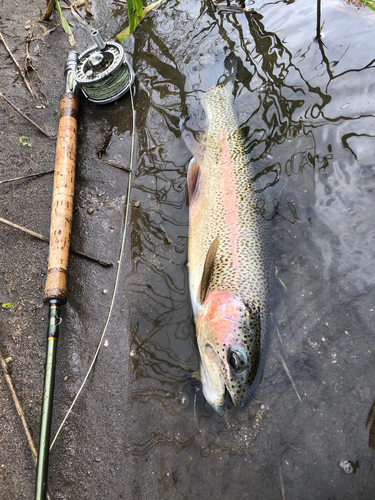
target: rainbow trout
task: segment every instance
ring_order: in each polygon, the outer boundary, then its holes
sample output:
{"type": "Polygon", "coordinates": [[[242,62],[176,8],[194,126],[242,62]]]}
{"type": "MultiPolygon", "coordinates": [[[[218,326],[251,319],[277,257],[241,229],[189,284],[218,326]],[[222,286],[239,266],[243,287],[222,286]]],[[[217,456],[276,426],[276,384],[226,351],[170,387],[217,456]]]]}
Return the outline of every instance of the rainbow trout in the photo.
{"type": "MultiPolygon", "coordinates": [[[[203,97],[203,106],[206,113],[207,128],[204,141],[197,142],[196,134],[183,125],[182,136],[194,156],[189,165],[187,182],[189,199],[189,230],[188,251],[190,295],[196,324],[196,333],[200,359],[200,376],[204,395],[209,404],[217,410],[223,405],[227,388],[235,407],[243,406],[249,399],[260,376],[260,365],[263,357],[271,303],[269,227],[274,212],[275,202],[272,189],[261,189],[254,180],[254,172],[244,149],[243,140],[232,105],[232,89],[230,82],[209,89],[203,97]]],[[[236,69],[236,59],[232,71],[232,79],[236,69]]]]}

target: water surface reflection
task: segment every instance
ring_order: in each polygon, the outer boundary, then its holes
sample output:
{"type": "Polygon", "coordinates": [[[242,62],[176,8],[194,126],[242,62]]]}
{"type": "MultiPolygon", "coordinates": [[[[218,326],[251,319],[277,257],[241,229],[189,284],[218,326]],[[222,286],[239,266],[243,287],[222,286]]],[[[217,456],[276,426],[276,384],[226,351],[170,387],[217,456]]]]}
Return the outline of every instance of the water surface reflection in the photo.
{"type": "Polygon", "coordinates": [[[315,43],[315,1],[277,2],[249,2],[256,13],[217,12],[210,1],[169,2],[146,18],[134,37],[133,63],[137,76],[137,161],[132,188],[132,211],[129,229],[131,264],[125,280],[129,316],[131,379],[129,398],[134,422],[127,430],[122,450],[133,498],[170,498],[280,498],[283,490],[286,498],[372,498],[375,492],[372,473],[373,455],[367,444],[373,449],[373,408],[368,412],[375,391],[373,373],[374,275],[372,268],[374,255],[372,214],[374,210],[374,105],[371,97],[374,86],[374,30],[372,13],[366,18],[354,14],[354,8],[341,2],[326,2],[322,14],[325,21],[323,42],[315,43]],[[186,260],[188,212],[185,182],[190,154],[180,138],[179,119],[186,118],[199,129],[204,121],[200,101],[205,91],[221,77],[224,58],[232,50],[240,61],[235,91],[235,105],[248,154],[257,176],[281,180],[284,186],[272,238],[276,285],[272,329],[262,382],[248,408],[237,412],[229,402],[221,414],[216,414],[205,401],[193,376],[199,365],[189,298],[186,260]],[[343,461],[360,464],[355,474],[346,474],[339,464],[343,461]]]}

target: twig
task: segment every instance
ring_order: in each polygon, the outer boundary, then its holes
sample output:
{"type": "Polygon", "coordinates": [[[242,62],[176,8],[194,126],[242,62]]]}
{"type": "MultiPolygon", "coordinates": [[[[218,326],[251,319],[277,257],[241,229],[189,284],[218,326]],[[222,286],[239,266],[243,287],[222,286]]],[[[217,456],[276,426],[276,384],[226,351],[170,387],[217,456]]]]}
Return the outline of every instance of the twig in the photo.
{"type": "Polygon", "coordinates": [[[0,181],[0,184],[21,180],[34,177],[41,176],[50,173],[54,172],[54,169],[50,169],[52,170],[49,170],[41,172],[28,175],[10,179],[0,181]]]}
{"type": "Polygon", "coordinates": [[[32,59],[29,51],[30,45],[30,44],[33,40],[33,34],[35,25],[35,21],[34,21],[31,27],[25,42],[26,50],[24,68],[25,72],[30,80],[29,72],[29,68],[31,68],[35,73],[39,79],[41,81],[42,81],[38,73],[32,64],[32,59]]]}
{"type": "Polygon", "coordinates": [[[55,6],[55,0],[49,0],[48,4],[47,5],[46,10],[42,16],[41,17],[42,20],[47,21],[51,15],[55,6]]]}
{"type": "Polygon", "coordinates": [[[29,46],[31,41],[31,36],[29,36],[33,34],[28,34],[30,35],[26,38],[25,45],[26,49],[24,66],[25,72],[30,79],[30,77],[28,72],[28,68],[31,67],[33,69],[31,62],[31,58],[29,50],[29,46]]]}
{"type": "Polygon", "coordinates": [[[275,266],[275,271],[276,269],[275,273],[277,278],[280,282],[286,291],[287,291],[287,287],[286,286],[279,276],[278,275],[278,268],[279,267],[275,266]]]}
{"type": "Polygon", "coordinates": [[[61,25],[58,22],[57,24],[52,21],[46,21],[41,18],[37,20],[39,21],[37,22],[44,24],[48,25],[46,26],[51,26],[51,25],[55,26],[56,29],[57,27],[61,25]]]}
{"type": "Polygon", "coordinates": [[[321,22],[321,0],[317,0],[317,18],[316,35],[315,40],[318,41],[321,39],[321,27],[322,29],[321,22]]]}
{"type": "MultiPolygon", "coordinates": [[[[14,228],[18,229],[47,243],[49,243],[49,239],[40,234],[30,230],[22,226],[18,225],[0,217],[0,222],[1,222],[14,228]]],[[[86,258],[95,262],[105,267],[109,267],[114,265],[110,262],[104,261],[96,258],[90,255],[70,247],[70,251],[76,254],[86,258]]]]}
{"type": "Polygon", "coordinates": [[[6,362],[1,352],[0,353],[0,362],[4,376],[9,388],[16,407],[17,412],[21,419],[28,443],[35,463],[37,462],[37,450],[31,434],[31,430],[28,424],[22,407],[20,403],[16,392],[11,379],[6,362]]]}
{"type": "MultiPolygon", "coordinates": [[[[59,24],[56,25],[52,28],[49,30],[44,31],[42,35],[43,37],[43,38],[54,31],[55,30],[61,25],[59,24]]],[[[39,20],[39,22],[42,22],[50,25],[51,23],[39,20]]],[[[41,26],[42,29],[45,29],[43,28],[45,27],[41,26]]]]}
{"type": "Polygon", "coordinates": [[[28,117],[18,108],[1,92],[0,93],[0,97],[1,97],[11,106],[24,118],[37,128],[42,133],[49,138],[54,139],[56,139],[51,135],[49,134],[45,131],[38,125],[32,120],[28,117]]]}
{"type": "Polygon", "coordinates": [[[21,67],[20,66],[14,57],[7,44],[4,39],[0,31],[0,38],[9,54],[16,65],[25,84],[32,96],[33,98],[34,96],[34,94],[32,89],[30,85],[22,71],[21,67]]]}
{"type": "Polygon", "coordinates": [[[127,171],[127,172],[131,172],[131,168],[122,166],[109,161],[104,160],[99,158],[88,155],[89,158],[97,160],[105,163],[116,168],[127,171]]]}
{"type": "Polygon", "coordinates": [[[71,3],[69,1],[69,5],[70,4],[68,8],[74,9],[74,8],[83,6],[84,5],[85,5],[86,11],[89,15],[93,16],[93,15],[89,7],[88,0],[76,0],[71,3]]]}
{"type": "MultiPolygon", "coordinates": [[[[27,440],[29,446],[36,466],[37,460],[38,455],[37,450],[32,436],[32,432],[29,426],[24,412],[18,397],[10,375],[8,369],[7,364],[0,350],[0,362],[3,373],[11,394],[18,414],[21,420],[27,440]]],[[[47,491],[47,499],[50,500],[49,494],[47,491]]]]}
{"type": "Polygon", "coordinates": [[[281,344],[284,349],[284,346],[283,342],[281,338],[281,336],[279,332],[279,330],[276,326],[276,330],[281,344]]]}
{"type": "Polygon", "coordinates": [[[283,479],[282,472],[282,468],[280,467],[279,471],[281,486],[282,500],[285,500],[285,491],[283,479]]]}
{"type": "Polygon", "coordinates": [[[85,0],[85,2],[86,12],[92,16],[93,16],[93,15],[89,7],[89,5],[88,0],[85,0]]]}
{"type": "Polygon", "coordinates": [[[298,392],[291,375],[289,369],[288,369],[286,364],[283,358],[280,353],[281,360],[284,368],[287,374],[288,378],[289,378],[296,393],[298,398],[302,404],[302,401],[300,397],[298,392]]]}
{"type": "MultiPolygon", "coordinates": [[[[72,14],[80,24],[91,30],[91,28],[90,26],[75,9],[75,7],[78,7],[85,4],[85,0],[76,0],[75,2],[71,3],[70,8],[72,14]]],[[[91,12],[90,13],[92,16],[91,12]]]]}
{"type": "Polygon", "coordinates": [[[159,227],[162,232],[163,232],[167,243],[169,244],[173,243],[172,242],[168,236],[168,235],[165,229],[161,223],[159,226],[159,227]]]}
{"type": "Polygon", "coordinates": [[[253,13],[255,13],[256,12],[252,9],[247,9],[243,7],[238,6],[234,6],[222,4],[213,3],[214,6],[220,10],[224,10],[236,12],[253,13]]]}

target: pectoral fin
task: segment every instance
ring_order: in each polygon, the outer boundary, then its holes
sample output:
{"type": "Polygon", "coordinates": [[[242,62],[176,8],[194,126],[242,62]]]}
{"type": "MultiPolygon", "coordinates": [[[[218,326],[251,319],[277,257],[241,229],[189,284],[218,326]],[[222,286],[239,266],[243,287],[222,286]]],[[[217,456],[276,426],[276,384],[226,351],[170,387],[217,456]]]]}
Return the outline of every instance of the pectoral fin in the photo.
{"type": "Polygon", "coordinates": [[[199,185],[200,167],[197,161],[193,157],[189,165],[188,171],[187,182],[189,201],[189,205],[191,206],[197,194],[199,185]]]}
{"type": "Polygon", "coordinates": [[[199,299],[201,305],[204,301],[209,288],[209,286],[215,266],[215,259],[217,251],[219,239],[219,234],[211,244],[207,254],[204,266],[200,288],[200,292],[199,299]]]}
{"type": "Polygon", "coordinates": [[[205,145],[205,135],[204,131],[207,129],[207,125],[206,120],[198,116],[194,116],[193,118],[189,118],[180,120],[180,125],[181,135],[186,145],[196,160],[197,159],[201,163],[204,157],[205,145]]]}

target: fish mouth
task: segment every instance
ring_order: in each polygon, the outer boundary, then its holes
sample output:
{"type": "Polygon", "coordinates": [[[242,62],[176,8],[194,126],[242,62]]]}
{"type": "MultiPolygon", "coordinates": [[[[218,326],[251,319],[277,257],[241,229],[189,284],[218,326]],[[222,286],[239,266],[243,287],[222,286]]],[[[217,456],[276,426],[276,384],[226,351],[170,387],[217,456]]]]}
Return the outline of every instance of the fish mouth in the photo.
{"type": "MultiPolygon", "coordinates": [[[[236,408],[243,407],[247,400],[246,390],[237,384],[235,378],[232,381],[232,388],[230,388],[227,372],[229,370],[220,355],[210,344],[206,344],[204,350],[204,355],[202,355],[202,350],[199,349],[201,356],[201,380],[203,388],[203,393],[208,403],[218,412],[223,406],[225,401],[226,393],[228,393],[233,404],[236,408]]],[[[236,374],[242,377],[246,371],[246,367],[236,374]]],[[[232,350],[231,352],[237,352],[238,357],[238,351],[232,350]]]]}
{"type": "Polygon", "coordinates": [[[222,369],[224,369],[224,364],[223,362],[213,347],[209,343],[204,347],[203,351],[199,345],[201,361],[201,380],[203,388],[203,393],[208,403],[217,411],[218,411],[223,404],[225,399],[226,389],[224,378],[222,374],[222,369]]]}

